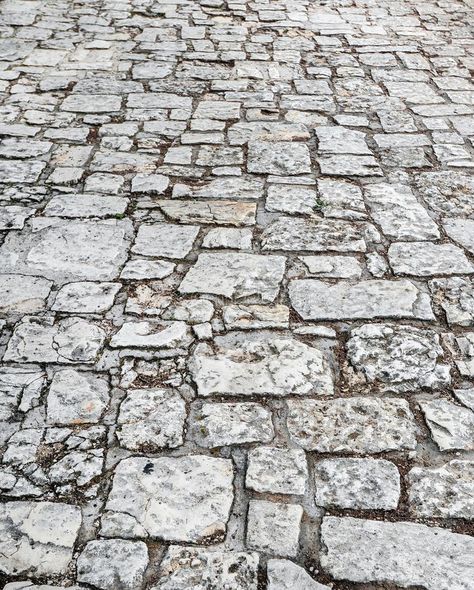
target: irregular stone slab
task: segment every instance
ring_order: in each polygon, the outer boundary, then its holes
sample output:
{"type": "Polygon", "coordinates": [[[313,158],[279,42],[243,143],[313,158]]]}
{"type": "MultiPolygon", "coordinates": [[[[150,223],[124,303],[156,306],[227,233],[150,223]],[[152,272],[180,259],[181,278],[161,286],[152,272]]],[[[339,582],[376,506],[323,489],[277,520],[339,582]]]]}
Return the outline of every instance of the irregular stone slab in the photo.
{"type": "Polygon", "coordinates": [[[377,161],[373,156],[367,155],[342,155],[338,154],[332,155],[321,154],[317,159],[320,168],[321,174],[333,176],[358,176],[362,177],[373,176],[383,176],[383,173],[377,161]]]}
{"type": "Polygon", "coordinates": [[[240,102],[208,100],[203,101],[200,101],[193,115],[193,118],[209,119],[214,120],[223,120],[223,121],[236,119],[240,118],[240,102]]]}
{"type": "Polygon", "coordinates": [[[199,202],[191,201],[163,200],[158,202],[159,207],[165,214],[173,220],[185,223],[199,223],[225,225],[246,226],[255,224],[256,203],[228,201],[203,201],[199,202]]]}
{"type": "Polygon", "coordinates": [[[117,422],[119,426],[116,433],[122,447],[135,451],[145,450],[149,451],[164,448],[173,448],[181,445],[183,441],[183,433],[186,416],[186,408],[184,400],[178,394],[168,390],[160,389],[135,389],[129,391],[121,404],[117,422]]]}
{"type": "Polygon", "coordinates": [[[167,261],[140,259],[134,259],[128,261],[123,268],[119,278],[129,280],[154,279],[161,279],[166,277],[173,273],[176,266],[175,264],[167,261]]]}
{"type": "Polygon", "coordinates": [[[310,214],[314,213],[317,207],[317,195],[315,189],[306,187],[289,185],[270,185],[265,205],[266,210],[272,212],[281,212],[289,214],[301,213],[302,214],[310,214]]]}
{"type": "MultiPolygon", "coordinates": [[[[40,585],[36,585],[29,581],[24,581],[20,582],[15,582],[9,583],[5,585],[3,590],[64,590],[65,586],[40,585]]],[[[70,590],[85,590],[85,587],[75,585],[73,586],[66,587],[70,590]]]]}
{"type": "Polygon", "coordinates": [[[108,537],[120,535],[124,538],[147,538],[169,541],[201,543],[206,542],[217,542],[225,533],[233,498],[233,472],[232,461],[200,455],[193,455],[177,458],[164,457],[158,458],[135,457],[122,460],[115,469],[112,488],[106,504],[106,511],[102,518],[102,534],[108,537]]]}
{"type": "Polygon", "coordinates": [[[389,461],[376,459],[354,458],[336,458],[317,462],[315,466],[315,484],[316,488],[315,501],[317,506],[361,510],[393,510],[397,508],[400,495],[400,477],[397,467],[389,461]]]}
{"type": "Polygon", "coordinates": [[[133,193],[146,193],[161,194],[169,187],[169,177],[159,174],[137,174],[132,180],[131,189],[133,193]]]}
{"type": "Polygon", "coordinates": [[[255,342],[250,341],[241,343],[216,339],[213,348],[205,344],[200,344],[195,351],[189,368],[198,389],[198,394],[203,396],[218,395],[271,395],[275,396],[317,394],[330,396],[333,392],[333,376],[327,360],[322,352],[299,341],[288,338],[267,337],[255,342]]]}
{"type": "Polygon", "coordinates": [[[39,398],[46,382],[46,375],[42,370],[31,368],[0,367],[0,421],[4,422],[4,427],[6,422],[13,418],[17,410],[25,411],[35,404],[39,398]]]}
{"type": "Polygon", "coordinates": [[[474,178],[470,175],[463,172],[453,171],[440,171],[436,172],[427,172],[416,175],[414,179],[415,184],[424,199],[432,210],[450,216],[472,216],[474,213],[474,204],[472,199],[472,195],[474,191],[474,178]]]}
{"type": "Polygon", "coordinates": [[[99,540],[88,542],[79,556],[77,562],[77,580],[104,590],[117,586],[122,590],[141,590],[145,571],[148,564],[148,552],[146,544],[140,541],[131,541],[119,539],[99,540]]]}
{"type": "Polygon", "coordinates": [[[289,294],[291,303],[293,307],[303,319],[320,320],[365,319],[386,318],[413,318],[429,320],[435,320],[430,303],[429,296],[420,292],[414,284],[405,280],[394,281],[378,280],[366,280],[355,283],[341,281],[333,285],[323,281],[308,279],[291,281],[289,285],[289,294]]]}
{"type": "Polygon", "coordinates": [[[0,183],[13,184],[21,183],[32,184],[36,182],[46,166],[46,162],[40,161],[26,161],[10,159],[11,160],[4,160],[0,162],[0,183]]]}
{"type": "Polygon", "coordinates": [[[6,230],[21,229],[24,227],[25,221],[35,213],[35,209],[28,207],[22,207],[14,205],[10,205],[12,206],[0,207],[0,230],[6,230]]]}
{"type": "Polygon", "coordinates": [[[267,563],[268,590],[329,590],[330,586],[322,585],[317,582],[301,567],[291,561],[282,559],[270,559],[267,563]]]}
{"type": "Polygon", "coordinates": [[[474,549],[474,539],[470,536],[453,533],[445,529],[407,522],[386,522],[358,519],[349,517],[343,518],[329,516],[324,518],[321,529],[322,539],[322,547],[320,554],[322,568],[337,580],[348,580],[354,582],[368,582],[392,583],[401,587],[420,586],[429,590],[466,590],[470,586],[474,572],[472,557],[474,549]]]}
{"type": "Polygon", "coordinates": [[[297,218],[282,217],[270,224],[264,229],[261,240],[263,250],[306,251],[324,252],[328,251],[343,252],[363,252],[367,249],[364,237],[365,224],[355,223],[333,219],[313,219],[309,220],[297,218]]]}
{"type": "Polygon", "coordinates": [[[441,451],[460,450],[474,450],[474,412],[467,408],[455,404],[443,399],[436,399],[429,401],[423,401],[419,403],[432,436],[435,442],[441,451]]]}
{"type": "Polygon", "coordinates": [[[463,251],[459,248],[451,244],[436,244],[424,242],[400,242],[391,245],[388,251],[389,262],[395,274],[402,274],[416,276],[451,275],[458,274],[469,274],[474,272],[474,266],[467,258],[463,251]]]}
{"type": "Polygon", "coordinates": [[[247,546],[258,551],[286,557],[295,557],[298,551],[298,545],[301,519],[303,515],[303,508],[297,504],[287,504],[255,500],[250,500],[248,510],[247,539],[247,546]]]}
{"type": "Polygon", "coordinates": [[[455,341],[458,350],[455,355],[455,363],[460,373],[463,377],[472,378],[474,375],[474,332],[464,332],[463,334],[455,337],[455,341]]]}
{"type": "Polygon", "coordinates": [[[52,380],[47,399],[47,420],[49,424],[60,425],[74,425],[99,422],[103,413],[109,402],[109,386],[106,379],[94,373],[79,372],[73,369],[64,369],[56,372],[52,380]]]}
{"type": "Polygon", "coordinates": [[[414,449],[416,445],[416,426],[407,402],[398,398],[389,399],[354,397],[320,401],[306,399],[288,401],[289,412],[287,422],[291,440],[306,450],[328,453],[374,454],[391,450],[414,449]]]}
{"type": "Polygon", "coordinates": [[[243,145],[252,141],[284,142],[289,141],[297,141],[310,139],[310,134],[306,126],[300,123],[294,123],[275,121],[267,121],[263,122],[257,121],[248,122],[240,121],[228,127],[228,138],[230,145],[243,145]]]}
{"type": "Polygon", "coordinates": [[[365,139],[366,134],[362,132],[338,126],[318,126],[315,131],[318,141],[318,148],[320,152],[331,154],[348,154],[371,155],[372,153],[368,147],[365,139]]]}
{"type": "Polygon", "coordinates": [[[288,175],[306,174],[311,172],[311,163],[309,150],[306,144],[297,142],[274,142],[252,141],[248,145],[248,155],[247,166],[248,172],[265,174],[288,175]]]}
{"type": "Polygon", "coordinates": [[[396,97],[401,98],[412,104],[420,104],[424,105],[431,104],[443,103],[444,99],[436,93],[434,89],[426,83],[422,82],[401,82],[385,81],[385,85],[390,95],[396,97]]]}
{"type": "Polygon", "coordinates": [[[126,258],[129,243],[126,236],[131,227],[130,221],[92,221],[56,220],[52,223],[46,223],[37,227],[26,225],[23,231],[9,234],[0,248],[0,266],[3,271],[28,275],[38,275],[60,282],[87,280],[93,281],[110,280],[116,278],[126,258]]]}
{"type": "Polygon", "coordinates": [[[211,248],[215,249],[220,248],[231,249],[248,250],[252,250],[252,230],[249,228],[215,228],[209,230],[202,242],[202,248],[211,248]]]}
{"type": "Polygon", "coordinates": [[[438,387],[450,383],[449,366],[437,363],[443,352],[440,343],[439,335],[432,331],[403,325],[399,326],[384,324],[366,324],[351,331],[351,335],[347,343],[347,351],[348,359],[355,368],[363,373],[369,382],[381,382],[384,389],[394,391],[410,391],[415,387],[438,387]]]}
{"type": "Polygon", "coordinates": [[[262,305],[229,305],[223,307],[223,320],[228,330],[236,330],[276,328],[288,328],[289,322],[289,308],[284,305],[276,305],[272,306],[262,305]]]}
{"type": "Polygon", "coordinates": [[[460,219],[452,218],[443,220],[443,226],[448,236],[454,241],[474,255],[474,220],[466,219],[460,219]]]}
{"type": "Polygon", "coordinates": [[[262,197],[264,182],[259,178],[255,178],[251,176],[236,177],[217,178],[199,186],[194,185],[176,184],[173,189],[173,197],[188,197],[208,199],[229,200],[256,200],[262,197]]]}
{"type": "Polygon", "coordinates": [[[364,187],[365,198],[369,206],[372,218],[379,224],[384,234],[389,238],[402,241],[413,241],[438,239],[440,235],[437,225],[430,217],[425,209],[416,199],[409,186],[401,185],[393,185],[381,183],[368,185],[364,187]]]}
{"type": "Polygon", "coordinates": [[[305,453],[300,449],[289,449],[273,447],[258,447],[250,451],[248,457],[248,464],[246,476],[246,487],[261,493],[304,495],[308,473],[305,453]]]}
{"type": "Polygon", "coordinates": [[[361,189],[354,184],[341,180],[337,180],[322,178],[318,178],[317,183],[322,202],[321,211],[325,217],[330,217],[355,220],[366,219],[366,208],[361,189]]]}
{"type": "Polygon", "coordinates": [[[179,287],[180,293],[209,293],[237,299],[256,295],[266,302],[272,302],[278,293],[285,269],[285,258],[281,256],[266,256],[255,254],[233,253],[213,253],[211,254],[200,254],[196,263],[191,268],[185,276],[179,287]]]}
{"type": "Polygon", "coordinates": [[[440,279],[431,280],[429,284],[430,290],[433,295],[434,302],[439,304],[444,310],[448,324],[468,327],[473,325],[474,321],[474,288],[471,279],[456,277],[440,279]]]}
{"type": "Polygon", "coordinates": [[[61,110],[70,112],[87,113],[106,113],[120,111],[122,101],[121,96],[92,94],[72,94],[65,98],[60,107],[61,110]]]}
{"type": "Polygon", "coordinates": [[[128,322],[124,323],[118,332],[111,338],[110,345],[113,348],[159,348],[171,349],[181,347],[187,348],[191,344],[192,340],[189,329],[185,322],[155,322],[144,321],[140,322],[128,322]]]}
{"type": "Polygon", "coordinates": [[[32,277],[16,274],[2,274],[0,277],[0,313],[5,313],[14,314],[18,313],[25,314],[38,312],[45,308],[46,302],[52,286],[52,282],[41,277],[32,277]]]}
{"type": "Polygon", "coordinates": [[[474,388],[463,388],[461,389],[454,389],[453,392],[457,400],[458,400],[464,405],[470,409],[474,411],[474,388]]]}
{"type": "Polygon", "coordinates": [[[81,318],[73,317],[60,320],[54,324],[54,318],[48,316],[40,318],[32,316],[25,316],[15,327],[3,359],[5,361],[51,363],[94,363],[97,356],[103,345],[106,334],[100,327],[81,318]]]}
{"type": "Polygon", "coordinates": [[[129,173],[153,173],[156,169],[157,164],[155,156],[150,155],[137,152],[123,152],[118,151],[114,152],[96,152],[89,169],[94,172],[118,173],[122,174],[129,173]]]}
{"type": "Polygon", "coordinates": [[[200,446],[210,448],[258,442],[268,443],[273,439],[274,435],[271,412],[259,404],[253,403],[205,403],[197,413],[192,425],[194,430],[193,437],[200,446]]]}
{"type": "Polygon", "coordinates": [[[24,574],[36,577],[63,574],[66,570],[72,558],[74,545],[81,525],[81,511],[79,507],[62,503],[40,502],[9,502],[0,505],[0,571],[8,576],[16,576],[24,574]]]}
{"type": "Polygon", "coordinates": [[[474,504],[472,500],[472,492],[474,488],[474,461],[453,460],[438,468],[415,467],[408,472],[409,492],[409,503],[412,511],[416,516],[438,518],[463,518],[470,519],[474,518],[474,504]]]}
{"type": "Polygon", "coordinates": [[[52,310],[73,313],[101,313],[110,309],[114,302],[115,298],[121,287],[121,283],[97,283],[85,281],[65,284],[57,293],[54,303],[51,308],[52,310]]]}
{"type": "Polygon", "coordinates": [[[362,266],[357,258],[349,256],[331,256],[318,255],[314,256],[304,256],[300,257],[308,269],[309,273],[318,275],[322,277],[333,278],[359,278],[362,274],[362,266]]]}
{"type": "Polygon", "coordinates": [[[164,223],[147,225],[141,225],[134,245],[132,249],[133,253],[149,256],[180,259],[186,257],[192,249],[195,240],[199,232],[199,226],[179,225],[175,225],[164,223]]]}
{"type": "Polygon", "coordinates": [[[258,579],[258,568],[259,558],[257,553],[251,553],[224,551],[202,548],[170,546],[161,562],[158,572],[158,580],[151,590],[174,590],[178,588],[189,590],[201,590],[205,588],[211,588],[231,590],[257,590],[258,579]]]}

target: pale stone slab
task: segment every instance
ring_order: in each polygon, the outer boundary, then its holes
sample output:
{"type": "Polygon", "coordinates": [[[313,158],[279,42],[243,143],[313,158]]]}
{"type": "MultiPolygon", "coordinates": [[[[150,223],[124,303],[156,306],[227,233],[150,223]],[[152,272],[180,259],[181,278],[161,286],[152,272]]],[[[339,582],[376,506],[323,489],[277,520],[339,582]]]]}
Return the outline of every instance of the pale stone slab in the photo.
{"type": "Polygon", "coordinates": [[[231,225],[239,226],[255,225],[255,219],[256,207],[255,203],[232,201],[193,201],[171,200],[162,200],[157,202],[161,210],[169,217],[173,220],[185,223],[195,223],[231,225]]]}
{"type": "Polygon", "coordinates": [[[248,159],[247,168],[249,172],[254,173],[281,175],[294,175],[310,173],[312,169],[309,150],[306,144],[298,142],[278,142],[250,141],[248,145],[248,159]]]}
{"type": "Polygon", "coordinates": [[[467,258],[463,251],[459,248],[451,244],[436,244],[425,242],[400,242],[391,245],[388,251],[389,262],[395,274],[418,276],[449,275],[460,274],[469,274],[474,273],[474,266],[467,258]]]}
{"type": "Polygon", "coordinates": [[[449,325],[458,325],[466,327],[471,327],[474,323],[474,287],[471,279],[462,277],[453,277],[449,278],[441,278],[430,281],[429,286],[430,290],[433,295],[433,301],[441,306],[445,312],[447,321],[449,325]]]}
{"type": "Polygon", "coordinates": [[[115,470],[112,488],[106,504],[106,511],[102,519],[102,534],[108,537],[119,536],[123,538],[148,538],[169,541],[202,543],[207,542],[215,542],[225,533],[233,498],[233,472],[232,461],[200,455],[192,455],[178,458],[163,457],[157,458],[136,457],[122,460],[115,470]]]}
{"type": "Polygon", "coordinates": [[[40,161],[5,160],[0,162],[0,183],[15,184],[19,183],[32,184],[36,182],[46,166],[46,162],[40,161]]]}
{"type": "Polygon", "coordinates": [[[357,258],[350,256],[334,256],[317,255],[313,256],[304,256],[300,257],[308,269],[310,274],[314,274],[326,278],[336,278],[357,279],[361,277],[363,268],[357,258]]]}
{"type": "Polygon", "coordinates": [[[324,517],[321,529],[322,539],[322,548],[320,552],[321,564],[324,570],[336,579],[364,583],[374,582],[391,583],[403,587],[418,586],[431,590],[466,590],[470,587],[474,574],[472,555],[474,551],[474,539],[470,536],[453,533],[445,529],[407,522],[386,522],[349,518],[330,517],[324,517]]]}
{"type": "Polygon", "coordinates": [[[451,218],[451,219],[443,219],[443,226],[448,236],[459,245],[466,249],[469,253],[474,254],[474,220],[468,219],[451,218]]]}
{"type": "Polygon", "coordinates": [[[472,197],[474,190],[474,178],[470,175],[466,173],[458,171],[439,171],[423,173],[414,177],[415,184],[426,202],[433,211],[449,216],[472,216],[474,213],[474,205],[472,197]]]}
{"type": "Polygon", "coordinates": [[[6,230],[21,229],[24,227],[25,221],[35,213],[35,209],[28,207],[23,207],[15,205],[0,207],[0,230],[6,230]]]}
{"type": "Polygon", "coordinates": [[[179,287],[180,293],[207,293],[221,295],[230,298],[241,298],[256,295],[266,302],[270,302],[274,300],[278,293],[285,269],[285,258],[281,256],[266,256],[255,254],[233,253],[213,253],[211,254],[200,254],[197,261],[187,273],[179,287]]]}
{"type": "Polygon", "coordinates": [[[228,305],[223,307],[223,320],[228,330],[247,330],[273,328],[288,328],[289,322],[289,307],[278,304],[273,306],[261,305],[228,305]]]}
{"type": "Polygon", "coordinates": [[[398,398],[384,399],[380,398],[354,397],[323,401],[306,399],[287,401],[289,410],[287,425],[291,440],[306,450],[317,451],[323,453],[335,452],[357,454],[373,454],[393,450],[415,449],[416,445],[416,427],[413,416],[406,401],[398,398]]]}
{"type": "Polygon", "coordinates": [[[330,396],[333,392],[333,376],[327,360],[322,352],[299,341],[287,338],[276,338],[268,337],[255,342],[250,341],[239,343],[215,341],[214,349],[204,344],[199,345],[195,350],[190,368],[193,378],[197,385],[199,395],[205,396],[216,395],[271,395],[275,396],[317,394],[330,396]]]}
{"type": "Polygon", "coordinates": [[[65,284],[57,293],[54,303],[51,308],[52,310],[73,313],[102,313],[111,308],[114,302],[115,298],[121,287],[121,283],[113,283],[109,282],[99,283],[85,281],[65,284]]]}
{"type": "Polygon", "coordinates": [[[318,148],[320,152],[331,154],[348,154],[369,155],[373,154],[366,144],[366,134],[362,132],[338,126],[318,126],[315,131],[318,141],[318,148]]]}
{"type": "Polygon", "coordinates": [[[154,279],[161,279],[166,277],[173,273],[176,266],[175,264],[168,261],[141,259],[128,260],[123,268],[119,278],[129,280],[154,279]]]}
{"type": "Polygon", "coordinates": [[[186,257],[191,250],[199,232],[199,226],[183,225],[176,225],[164,223],[156,223],[158,224],[142,225],[139,227],[138,234],[134,245],[131,251],[137,254],[148,256],[180,259],[186,257]]]}
{"type": "Polygon", "coordinates": [[[303,514],[303,508],[297,504],[287,504],[257,500],[249,501],[247,533],[247,546],[258,551],[284,557],[295,557],[297,553],[300,529],[300,524],[303,514]]]}
{"type": "Polygon", "coordinates": [[[0,313],[14,314],[19,313],[25,314],[38,312],[45,308],[47,298],[51,290],[52,282],[41,277],[35,277],[16,274],[2,274],[0,277],[0,313]]]}
{"type": "Polygon", "coordinates": [[[118,332],[111,338],[110,345],[113,348],[159,348],[171,349],[181,347],[187,348],[192,343],[192,339],[188,326],[183,322],[160,322],[143,321],[139,322],[128,322],[124,323],[118,332]]]}
{"type": "Polygon", "coordinates": [[[248,464],[246,476],[246,487],[261,493],[265,493],[302,495],[305,493],[308,471],[305,452],[300,449],[291,449],[272,447],[258,447],[250,451],[248,457],[248,464]]]}
{"type": "Polygon", "coordinates": [[[314,189],[306,187],[289,185],[272,185],[269,187],[264,209],[271,212],[281,212],[289,214],[293,214],[297,213],[304,214],[311,214],[316,211],[317,201],[317,195],[314,189]]]}
{"type": "Polygon", "coordinates": [[[316,505],[329,508],[333,507],[345,509],[366,510],[393,510],[397,508],[400,495],[400,477],[397,467],[389,461],[378,459],[352,458],[337,458],[318,461],[315,466],[315,484],[316,488],[315,499],[316,505]]]}
{"type": "Polygon", "coordinates": [[[73,556],[73,550],[82,520],[80,508],[69,504],[45,502],[9,502],[0,505],[0,571],[8,576],[17,576],[23,574],[31,575],[35,577],[63,574],[66,570],[73,556]]]}
{"type": "Polygon", "coordinates": [[[268,590],[330,590],[330,587],[317,582],[301,567],[291,561],[282,559],[270,559],[267,563],[268,590]]]}
{"type": "Polygon", "coordinates": [[[346,281],[340,281],[336,284],[332,284],[322,281],[309,279],[291,281],[289,287],[290,300],[293,307],[303,319],[322,320],[394,318],[400,319],[409,318],[435,320],[430,303],[429,296],[420,292],[414,284],[407,280],[392,281],[382,280],[366,280],[355,283],[346,281]]]}
{"type": "Polygon", "coordinates": [[[429,401],[423,401],[419,403],[432,436],[441,451],[464,450],[474,450],[474,412],[467,408],[455,404],[443,399],[437,399],[429,401]]]}
{"type": "Polygon", "coordinates": [[[37,368],[0,367],[0,421],[4,422],[4,426],[14,416],[17,410],[24,411],[28,410],[33,405],[35,405],[40,396],[46,381],[46,374],[41,370],[37,368]]]}

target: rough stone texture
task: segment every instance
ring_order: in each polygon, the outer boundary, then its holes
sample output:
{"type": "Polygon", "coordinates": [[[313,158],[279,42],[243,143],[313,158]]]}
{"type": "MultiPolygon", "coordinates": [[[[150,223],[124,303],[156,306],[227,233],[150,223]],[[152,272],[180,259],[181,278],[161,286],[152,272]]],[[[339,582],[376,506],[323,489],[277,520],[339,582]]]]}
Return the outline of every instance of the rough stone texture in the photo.
{"type": "Polygon", "coordinates": [[[248,465],[246,477],[246,486],[258,492],[265,493],[304,495],[308,473],[305,454],[301,449],[288,449],[272,447],[259,447],[250,452],[248,458],[248,465]]]}
{"type": "Polygon", "coordinates": [[[429,401],[423,401],[419,403],[432,436],[441,451],[454,450],[474,450],[474,412],[467,408],[455,404],[443,399],[437,399],[429,401]]]}
{"type": "Polygon", "coordinates": [[[297,588],[299,590],[328,590],[329,586],[324,585],[317,582],[301,567],[291,561],[282,559],[272,559],[268,561],[267,566],[268,590],[293,590],[297,588]]]}
{"type": "Polygon", "coordinates": [[[10,274],[2,274],[0,277],[0,292],[2,296],[0,303],[0,313],[12,313],[24,314],[35,313],[45,308],[46,304],[46,300],[51,290],[52,282],[41,277],[33,277],[10,274]]]}
{"type": "Polygon", "coordinates": [[[457,534],[445,529],[407,522],[384,522],[351,518],[329,517],[324,518],[321,529],[322,537],[321,566],[335,578],[357,582],[390,582],[401,587],[420,586],[429,590],[466,590],[471,585],[473,569],[471,556],[474,546],[474,539],[466,535],[457,534]]]}
{"type": "Polygon", "coordinates": [[[474,267],[460,248],[450,244],[435,244],[423,242],[402,242],[391,245],[388,251],[389,261],[395,274],[399,275],[426,276],[438,275],[471,274],[474,272],[474,267]]]}

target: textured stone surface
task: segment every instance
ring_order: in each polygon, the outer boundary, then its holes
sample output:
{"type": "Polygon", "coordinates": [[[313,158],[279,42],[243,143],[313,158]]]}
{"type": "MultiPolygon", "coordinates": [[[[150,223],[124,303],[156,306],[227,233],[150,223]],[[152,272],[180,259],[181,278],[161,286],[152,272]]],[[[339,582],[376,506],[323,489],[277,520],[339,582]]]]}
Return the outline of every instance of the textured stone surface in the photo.
{"type": "Polygon", "coordinates": [[[246,486],[258,492],[266,493],[302,495],[305,493],[308,471],[305,454],[301,449],[288,449],[272,447],[259,447],[250,452],[248,458],[248,465],[246,477],[246,486]]]}
{"type": "Polygon", "coordinates": [[[460,248],[450,244],[435,244],[423,242],[405,242],[394,244],[390,247],[388,253],[390,264],[395,274],[399,275],[428,276],[437,275],[470,274],[474,273],[474,267],[460,248]]]}
{"type": "Polygon", "coordinates": [[[282,559],[272,559],[268,561],[267,566],[268,590],[292,590],[298,588],[298,590],[328,590],[329,586],[324,585],[317,582],[301,567],[291,561],[282,559]]]}
{"type": "Polygon", "coordinates": [[[474,450],[474,412],[467,408],[455,404],[443,399],[436,399],[434,400],[424,401],[420,402],[420,406],[433,439],[442,451],[451,450],[474,450]]]}

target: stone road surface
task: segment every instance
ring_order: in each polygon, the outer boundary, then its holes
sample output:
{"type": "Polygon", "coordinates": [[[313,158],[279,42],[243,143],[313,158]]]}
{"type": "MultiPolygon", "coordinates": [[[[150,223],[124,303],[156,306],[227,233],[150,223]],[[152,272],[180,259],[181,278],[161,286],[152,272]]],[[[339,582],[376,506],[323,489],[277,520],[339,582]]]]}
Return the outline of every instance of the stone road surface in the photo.
{"type": "Polygon", "coordinates": [[[0,585],[9,590],[65,588],[111,590],[474,590],[474,118],[474,5],[467,0],[3,0],[0,5],[0,495],[0,585]]]}

